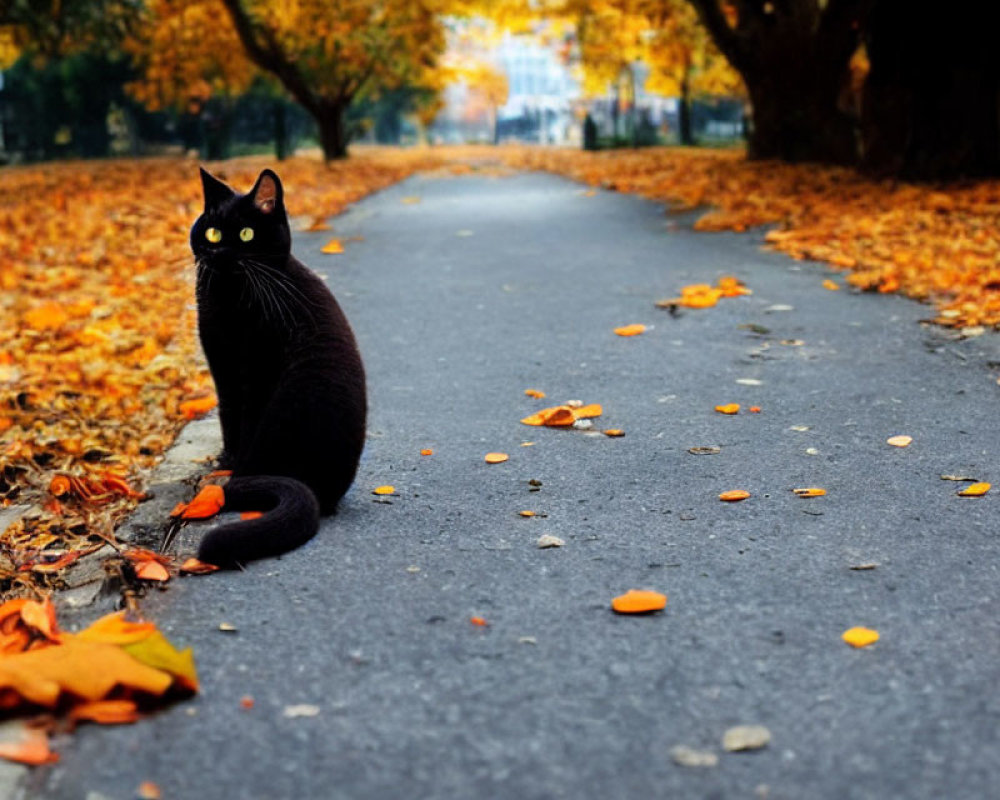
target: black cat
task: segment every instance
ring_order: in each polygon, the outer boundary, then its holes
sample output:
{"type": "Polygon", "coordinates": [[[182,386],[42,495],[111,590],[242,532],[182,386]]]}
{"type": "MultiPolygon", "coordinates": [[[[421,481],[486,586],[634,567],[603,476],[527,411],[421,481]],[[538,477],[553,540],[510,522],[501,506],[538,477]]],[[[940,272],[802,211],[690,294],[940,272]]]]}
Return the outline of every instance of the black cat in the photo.
{"type": "Polygon", "coordinates": [[[365,436],[366,398],[364,371],[354,335],[339,305],[324,283],[290,254],[291,239],[280,180],[272,170],[263,170],[251,192],[242,196],[202,169],[205,209],[192,228],[190,241],[196,260],[199,335],[217,390],[223,439],[222,467],[233,472],[224,489],[226,510],[264,510],[263,517],[220,525],[208,533],[200,545],[199,559],[228,569],[250,560],[279,554],[304,544],[318,531],[319,516],[331,513],[354,479],[365,436]]]}

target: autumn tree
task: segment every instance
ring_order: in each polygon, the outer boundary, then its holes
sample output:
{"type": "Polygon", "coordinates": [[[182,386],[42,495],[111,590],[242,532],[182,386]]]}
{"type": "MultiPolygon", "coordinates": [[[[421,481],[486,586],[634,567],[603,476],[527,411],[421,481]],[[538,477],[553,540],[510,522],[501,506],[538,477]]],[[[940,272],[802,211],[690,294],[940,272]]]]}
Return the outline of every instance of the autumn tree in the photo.
{"type": "Polygon", "coordinates": [[[856,119],[841,103],[850,60],[860,44],[864,24],[872,0],[689,0],[719,49],[743,78],[753,109],[748,151],[751,158],[776,158],[788,161],[815,161],[850,164],[857,161],[856,119]]]}
{"type": "Polygon", "coordinates": [[[17,48],[18,53],[22,52],[50,59],[90,49],[114,49],[129,34],[142,6],[142,0],[27,0],[0,0],[0,41],[4,41],[4,49],[17,48]]]}
{"type": "Polygon", "coordinates": [[[692,100],[698,95],[717,95],[740,96],[745,93],[742,81],[717,48],[691,5],[684,0],[646,0],[641,4],[650,26],[644,58],[651,68],[646,88],[654,93],[679,97],[679,138],[682,144],[694,144],[691,109],[692,100]]]}
{"type": "Polygon", "coordinates": [[[256,66],[275,77],[296,101],[315,119],[326,160],[345,157],[350,134],[345,115],[354,99],[377,87],[424,86],[434,82],[434,71],[445,44],[438,3],[431,0],[384,0],[375,4],[367,0],[300,0],[273,4],[262,0],[203,0],[207,2],[220,2],[247,56],[256,66]]]}
{"type": "Polygon", "coordinates": [[[259,71],[247,57],[232,26],[218,23],[222,8],[213,2],[176,2],[172,0],[148,0],[134,34],[127,39],[125,46],[140,70],[141,76],[129,85],[129,92],[148,109],[155,111],[171,108],[199,119],[207,157],[211,159],[225,157],[233,107],[237,97],[248,89],[259,71]]]}
{"type": "Polygon", "coordinates": [[[5,71],[5,87],[2,95],[5,145],[30,157],[63,155],[106,156],[110,142],[107,120],[111,107],[127,104],[122,87],[130,76],[130,67],[121,46],[134,26],[142,0],[0,0],[0,68],[5,71]]]}

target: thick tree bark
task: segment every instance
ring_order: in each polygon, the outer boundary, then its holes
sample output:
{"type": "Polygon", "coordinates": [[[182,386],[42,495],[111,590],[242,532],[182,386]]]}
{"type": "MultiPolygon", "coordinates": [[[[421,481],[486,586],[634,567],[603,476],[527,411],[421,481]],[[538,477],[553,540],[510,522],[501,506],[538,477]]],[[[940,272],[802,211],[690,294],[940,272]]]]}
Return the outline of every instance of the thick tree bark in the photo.
{"type": "Polygon", "coordinates": [[[790,162],[818,162],[838,164],[856,164],[858,152],[855,120],[837,108],[841,82],[840,69],[823,75],[819,72],[803,73],[792,68],[782,71],[768,70],[747,81],[752,105],[751,127],[748,138],[748,156],[752,159],[777,159],[790,162]]]}
{"type": "Polygon", "coordinates": [[[944,14],[927,5],[903,3],[899,0],[879,0],[867,24],[866,39],[871,68],[864,87],[862,108],[863,166],[870,174],[935,180],[1000,174],[1000,60],[995,40],[1000,19],[995,4],[958,0],[944,14]]]}
{"type": "Polygon", "coordinates": [[[753,106],[748,142],[749,158],[851,164],[857,161],[858,152],[855,120],[837,106],[850,59],[860,40],[861,26],[872,0],[796,0],[792,2],[763,2],[759,0],[737,0],[738,23],[732,28],[723,13],[718,0],[690,0],[720,50],[744,79],[753,106]]]}

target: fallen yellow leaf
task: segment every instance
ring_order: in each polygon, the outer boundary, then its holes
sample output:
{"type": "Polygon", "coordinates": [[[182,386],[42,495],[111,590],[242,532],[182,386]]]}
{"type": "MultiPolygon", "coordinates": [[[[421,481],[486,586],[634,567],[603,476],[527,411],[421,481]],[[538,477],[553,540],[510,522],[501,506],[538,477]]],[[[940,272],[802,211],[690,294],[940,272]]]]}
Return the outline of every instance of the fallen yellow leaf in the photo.
{"type": "Polygon", "coordinates": [[[729,404],[716,405],[714,410],[719,413],[727,415],[733,415],[738,413],[740,409],[740,404],[736,403],[727,403],[729,404]]]}
{"type": "Polygon", "coordinates": [[[485,459],[486,463],[495,464],[507,461],[509,457],[507,454],[499,452],[491,452],[486,454],[485,459]]]}
{"type": "Polygon", "coordinates": [[[857,648],[865,647],[879,640],[879,633],[875,630],[863,627],[854,627],[842,633],[842,639],[851,646],[857,648]]]}
{"type": "Polygon", "coordinates": [[[751,496],[749,491],[740,489],[730,490],[723,492],[719,495],[719,499],[726,502],[736,502],[744,500],[751,496]]]}
{"type": "Polygon", "coordinates": [[[986,494],[991,488],[991,484],[988,482],[978,482],[972,484],[956,493],[960,496],[981,496],[986,494]]]}
{"type": "Polygon", "coordinates": [[[335,237],[330,240],[321,250],[324,254],[340,254],[344,252],[344,249],[340,239],[335,237]]]}
{"type": "Polygon", "coordinates": [[[641,334],[646,330],[646,326],[643,324],[631,324],[613,329],[614,333],[623,337],[629,337],[641,334]]]}
{"type": "Polygon", "coordinates": [[[381,485],[372,490],[372,494],[383,496],[384,495],[390,495],[395,494],[396,490],[393,485],[381,485]]]}
{"type": "Polygon", "coordinates": [[[822,283],[823,288],[832,291],[836,291],[841,288],[838,284],[833,281],[829,279],[825,279],[822,283]]]}
{"type": "Polygon", "coordinates": [[[539,399],[545,398],[546,395],[545,392],[538,390],[529,388],[524,390],[524,394],[527,396],[539,399]]]}
{"type": "Polygon", "coordinates": [[[913,440],[909,435],[897,435],[891,437],[886,440],[886,443],[892,446],[902,448],[909,446],[913,440]]]}
{"type": "Polygon", "coordinates": [[[792,490],[798,497],[805,497],[803,498],[824,496],[826,493],[825,489],[814,487],[807,488],[796,488],[792,490]]]}

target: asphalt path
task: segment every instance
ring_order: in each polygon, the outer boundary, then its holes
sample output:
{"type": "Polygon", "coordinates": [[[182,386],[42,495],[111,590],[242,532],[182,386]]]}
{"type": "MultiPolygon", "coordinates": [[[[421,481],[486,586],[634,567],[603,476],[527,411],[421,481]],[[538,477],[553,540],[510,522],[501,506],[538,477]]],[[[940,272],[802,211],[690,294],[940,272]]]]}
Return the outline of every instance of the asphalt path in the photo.
{"type": "MultiPolygon", "coordinates": [[[[355,327],[368,370],[371,404],[369,440],[357,483],[314,541],[294,553],[232,573],[176,580],[142,604],[176,644],[194,646],[202,694],[130,727],[85,727],[56,741],[62,762],[32,772],[19,793],[28,797],[100,800],[134,797],[141,781],[156,782],[165,798],[928,798],[991,797],[1000,776],[1000,545],[996,493],[965,499],[942,474],[998,481],[997,374],[1000,350],[993,334],[963,340],[920,322],[931,310],[904,298],[855,293],[824,267],[760,250],[763,232],[702,234],[655,204],[539,174],[418,177],[368,198],[333,223],[344,254],[319,253],[330,234],[296,234],[294,251],[327,278],[355,327]],[[754,294],[671,315],[653,302],[724,274],[740,277],[754,294]],[[518,421],[541,407],[570,400],[603,405],[593,431],[532,428],[518,421]],[[610,599],[632,588],[652,588],[670,596],[665,612],[643,617],[617,616],[610,599]],[[727,728],[742,724],[766,725],[772,739],[762,750],[728,753],[720,743],[727,728]],[[882,639],[866,649],[851,649],[840,636],[853,625],[875,628],[882,639]],[[679,745],[716,755],[712,766],[684,766],[672,754],[679,745]],[[718,493],[741,487],[753,495],[741,503],[720,503],[718,493]],[[633,322],[650,326],[642,335],[622,339],[612,329],[633,322]],[[793,487],[826,488],[825,497],[799,499],[793,487]],[[885,444],[896,433],[914,437],[907,449],[885,444]],[[543,533],[563,539],[563,547],[539,549],[543,533]],[[714,405],[742,403],[736,416],[717,414],[714,405]],[[505,464],[484,463],[493,450],[510,454],[505,464]],[[394,497],[370,494],[384,483],[397,487],[394,497]],[[690,454],[691,447],[720,447],[716,454],[690,454]],[[528,387],[546,392],[544,401],[524,396],[528,387]],[[827,276],[845,288],[823,289],[827,276]]],[[[194,455],[218,446],[212,435],[188,434],[194,455]]],[[[192,524],[180,541],[186,548],[202,530],[192,524]]]]}

